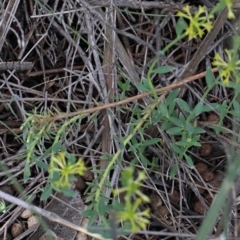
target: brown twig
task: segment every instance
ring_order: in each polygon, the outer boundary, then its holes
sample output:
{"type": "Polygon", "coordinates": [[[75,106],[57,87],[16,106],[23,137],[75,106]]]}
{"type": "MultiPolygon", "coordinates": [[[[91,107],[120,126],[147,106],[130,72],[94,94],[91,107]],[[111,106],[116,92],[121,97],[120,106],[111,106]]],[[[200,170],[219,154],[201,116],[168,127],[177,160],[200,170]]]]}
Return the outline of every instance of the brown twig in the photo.
{"type": "MultiPolygon", "coordinates": [[[[63,114],[58,116],[52,117],[51,120],[54,121],[62,119],[71,117],[82,114],[91,113],[95,112],[109,108],[112,108],[138,100],[148,96],[152,95],[152,92],[146,92],[120,101],[107,104],[92,108],[88,109],[85,109],[70,113],[63,114]]],[[[177,82],[165,87],[159,88],[154,90],[158,93],[161,93],[175,89],[179,87],[182,87],[183,85],[196,80],[205,76],[206,75],[206,71],[203,72],[185,79],[180,82],[177,82]]],[[[212,71],[213,72],[217,72],[218,70],[217,68],[213,68],[212,71]]]]}

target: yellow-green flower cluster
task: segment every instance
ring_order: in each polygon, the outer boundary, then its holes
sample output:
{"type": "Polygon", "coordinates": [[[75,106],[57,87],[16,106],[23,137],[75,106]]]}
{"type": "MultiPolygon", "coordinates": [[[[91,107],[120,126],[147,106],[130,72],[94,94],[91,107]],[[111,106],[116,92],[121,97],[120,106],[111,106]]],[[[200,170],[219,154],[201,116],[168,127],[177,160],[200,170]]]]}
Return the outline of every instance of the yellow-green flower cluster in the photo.
{"type": "Polygon", "coordinates": [[[182,10],[177,13],[177,16],[187,19],[189,22],[189,24],[186,30],[185,29],[185,33],[189,40],[196,38],[199,36],[201,38],[204,34],[205,30],[209,32],[210,31],[212,27],[212,23],[211,19],[213,18],[213,15],[208,15],[205,6],[199,6],[199,8],[193,15],[190,11],[190,7],[189,5],[185,5],[182,10]]]}
{"type": "Polygon", "coordinates": [[[232,51],[234,50],[225,50],[226,53],[228,58],[228,62],[227,62],[221,57],[219,53],[216,54],[214,58],[214,60],[212,64],[217,67],[218,67],[220,76],[223,78],[223,84],[225,85],[229,85],[230,79],[230,77],[234,77],[232,78],[235,79],[235,82],[240,82],[239,69],[240,71],[240,60],[237,60],[236,58],[236,54],[232,51]]]}
{"type": "Polygon", "coordinates": [[[230,19],[234,19],[235,17],[235,16],[232,10],[233,6],[233,0],[220,0],[219,3],[219,5],[223,5],[223,6],[227,7],[228,11],[228,18],[230,19]]]}
{"type": "Polygon", "coordinates": [[[145,211],[139,211],[138,209],[141,204],[145,202],[149,202],[150,200],[147,196],[140,191],[140,188],[144,179],[146,179],[146,175],[141,170],[139,173],[137,179],[134,180],[134,171],[133,167],[128,167],[130,168],[125,169],[122,175],[121,181],[122,187],[123,188],[117,189],[113,192],[116,194],[123,193],[124,195],[124,208],[121,212],[120,210],[117,214],[117,217],[118,221],[122,221],[127,222],[131,224],[131,232],[135,232],[141,229],[146,229],[148,222],[149,224],[150,210],[148,209],[143,210],[145,211]]]}
{"type": "Polygon", "coordinates": [[[66,152],[60,152],[51,158],[50,167],[49,172],[50,172],[52,176],[56,173],[58,174],[58,178],[53,181],[52,183],[55,188],[61,190],[68,188],[71,186],[71,180],[74,175],[82,175],[86,172],[86,168],[82,159],[80,159],[76,162],[68,161],[66,159],[66,152]]]}
{"type": "Polygon", "coordinates": [[[132,202],[127,202],[124,207],[124,211],[121,211],[117,213],[117,218],[122,221],[126,222],[130,222],[131,226],[131,230],[133,233],[141,229],[146,229],[147,224],[149,223],[150,209],[148,208],[143,211],[138,211],[139,206],[141,205],[143,201],[139,198],[138,198],[132,202]]]}

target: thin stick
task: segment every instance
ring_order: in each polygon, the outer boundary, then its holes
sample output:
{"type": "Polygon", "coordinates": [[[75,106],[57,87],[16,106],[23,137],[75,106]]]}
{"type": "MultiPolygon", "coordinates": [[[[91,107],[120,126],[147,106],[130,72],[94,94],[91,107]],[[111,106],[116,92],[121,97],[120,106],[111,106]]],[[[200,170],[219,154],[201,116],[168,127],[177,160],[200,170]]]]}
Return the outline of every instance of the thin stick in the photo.
{"type": "Polygon", "coordinates": [[[98,234],[91,233],[86,229],[76,225],[62,218],[56,214],[45,210],[30,204],[22,200],[12,196],[0,190],[0,198],[1,198],[7,201],[27,209],[31,210],[48,219],[51,221],[56,222],[75,230],[83,233],[92,237],[102,240],[110,240],[112,239],[107,239],[98,234]]]}
{"type": "Polygon", "coordinates": [[[19,71],[26,71],[32,69],[33,65],[33,63],[31,62],[0,62],[0,71],[14,70],[19,71]]]}
{"type": "MultiPolygon", "coordinates": [[[[91,113],[99,111],[105,109],[112,108],[138,100],[151,95],[153,93],[151,92],[147,92],[125,99],[120,101],[102,105],[93,108],[87,109],[82,109],[78,111],[69,113],[64,113],[60,115],[52,117],[47,117],[49,121],[50,120],[54,121],[58,120],[75,116],[80,114],[91,113]]],[[[199,79],[205,76],[206,76],[206,71],[203,72],[195,75],[185,79],[179,82],[172,83],[171,85],[164,87],[156,89],[154,90],[158,93],[162,93],[165,92],[170,91],[179,87],[181,87],[185,84],[199,79]]],[[[213,67],[212,72],[217,72],[219,68],[214,68],[213,67]]]]}

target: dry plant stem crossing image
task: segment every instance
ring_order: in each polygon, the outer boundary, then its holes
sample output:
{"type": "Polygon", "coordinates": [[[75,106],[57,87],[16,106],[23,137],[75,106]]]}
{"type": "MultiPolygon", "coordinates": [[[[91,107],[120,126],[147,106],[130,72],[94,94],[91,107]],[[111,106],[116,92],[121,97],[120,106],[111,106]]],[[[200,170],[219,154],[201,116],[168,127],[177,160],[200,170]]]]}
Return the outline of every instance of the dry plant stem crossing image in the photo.
{"type": "Polygon", "coordinates": [[[76,240],[105,239],[122,240],[126,239],[177,240],[240,239],[240,170],[240,59],[239,55],[240,47],[240,0],[234,0],[187,0],[108,0],[1,0],[0,5],[0,240],[36,240],[51,239],[76,240]]]}

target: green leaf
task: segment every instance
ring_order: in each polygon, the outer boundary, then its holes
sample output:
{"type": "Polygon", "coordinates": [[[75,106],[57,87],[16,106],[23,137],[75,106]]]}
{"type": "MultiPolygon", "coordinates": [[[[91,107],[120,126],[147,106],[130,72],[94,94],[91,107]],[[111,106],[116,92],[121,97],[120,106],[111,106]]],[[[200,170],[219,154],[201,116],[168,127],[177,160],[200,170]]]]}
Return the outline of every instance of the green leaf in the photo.
{"type": "Polygon", "coordinates": [[[172,127],[174,128],[170,128],[167,132],[169,134],[174,135],[178,135],[182,132],[182,128],[180,127],[172,127]]]}
{"type": "Polygon", "coordinates": [[[222,104],[215,103],[210,103],[210,106],[214,109],[218,111],[219,111],[219,108],[220,110],[222,106],[220,105],[222,104]]]}
{"type": "MultiPolygon", "coordinates": [[[[187,142],[183,140],[179,141],[178,140],[175,144],[177,145],[185,148],[187,146],[187,142]]],[[[182,151],[181,152],[182,154],[182,151]]]]}
{"type": "Polygon", "coordinates": [[[192,146],[200,147],[202,145],[200,143],[196,141],[192,141],[191,143],[191,147],[192,146]]]}
{"type": "Polygon", "coordinates": [[[178,38],[183,32],[184,31],[188,28],[188,24],[186,22],[183,17],[180,17],[177,22],[176,27],[176,31],[178,38]]]}
{"type": "Polygon", "coordinates": [[[59,180],[60,176],[60,173],[55,171],[52,173],[51,174],[51,180],[50,178],[51,182],[52,183],[53,183],[58,180],[59,180]]]}
{"type": "Polygon", "coordinates": [[[165,104],[161,103],[160,105],[159,103],[159,112],[164,116],[168,118],[169,116],[168,110],[165,104]]]}
{"type": "Polygon", "coordinates": [[[161,114],[159,113],[160,112],[154,109],[152,115],[152,122],[153,124],[157,124],[162,118],[161,114]]]}
{"type": "Polygon", "coordinates": [[[184,154],[184,156],[187,162],[192,169],[194,166],[193,162],[191,158],[192,157],[190,157],[186,154],[184,154]]]}
{"type": "Polygon", "coordinates": [[[44,190],[41,196],[41,200],[43,200],[43,201],[48,199],[52,193],[52,189],[51,186],[47,186],[44,190]]]}
{"type": "Polygon", "coordinates": [[[67,152],[66,156],[68,160],[68,162],[71,166],[72,165],[76,163],[76,156],[72,154],[68,154],[67,152]]]}
{"type": "Polygon", "coordinates": [[[125,80],[127,81],[125,82],[118,81],[118,84],[122,91],[125,92],[130,90],[130,85],[131,87],[130,82],[129,80],[125,80]]]}
{"type": "Polygon", "coordinates": [[[173,100],[172,102],[168,104],[168,112],[170,116],[176,116],[176,112],[177,113],[175,109],[176,105],[175,107],[175,101],[173,100]]]}
{"type": "Polygon", "coordinates": [[[201,128],[197,127],[194,127],[193,134],[200,134],[205,133],[205,130],[201,128]]]}
{"type": "Polygon", "coordinates": [[[188,117],[188,119],[187,117],[188,121],[192,121],[194,118],[198,116],[204,112],[207,112],[212,111],[211,107],[207,105],[205,105],[201,102],[199,102],[195,107],[188,117]]]}
{"type": "Polygon", "coordinates": [[[25,184],[28,180],[30,176],[30,166],[28,161],[27,160],[24,168],[24,182],[25,184]]]}
{"type": "Polygon", "coordinates": [[[170,117],[169,120],[170,121],[175,125],[179,127],[183,127],[183,123],[178,119],[174,117],[170,117]]]}
{"type": "Polygon", "coordinates": [[[173,102],[174,104],[175,105],[174,101],[179,93],[180,92],[180,88],[174,90],[167,96],[166,100],[166,104],[169,105],[171,105],[173,102]]]}
{"type": "Polygon", "coordinates": [[[63,151],[63,147],[61,146],[61,142],[59,141],[52,146],[52,151],[56,153],[60,151],[63,151]]]}
{"type": "MultiPolygon", "coordinates": [[[[228,113],[233,115],[236,119],[239,119],[240,115],[240,112],[237,112],[236,110],[232,110],[228,112],[228,113]]],[[[236,120],[238,121],[240,120],[236,120]]]]}
{"type": "Polygon", "coordinates": [[[183,150],[176,145],[176,143],[172,143],[170,144],[175,153],[182,154],[183,150]]]}
{"type": "Polygon", "coordinates": [[[141,83],[136,82],[135,85],[139,91],[145,92],[149,92],[150,90],[150,88],[145,86],[141,83]]]}
{"type": "Polygon", "coordinates": [[[75,193],[72,189],[68,188],[63,190],[65,191],[63,192],[65,196],[69,197],[73,197],[75,194],[75,193]]]}
{"type": "Polygon", "coordinates": [[[169,66],[161,66],[159,67],[154,69],[153,72],[153,73],[164,74],[171,72],[175,69],[175,67],[169,66]]]}
{"type": "Polygon", "coordinates": [[[44,152],[41,156],[36,159],[36,161],[41,161],[49,155],[52,151],[52,146],[50,147],[46,150],[44,152]]]}
{"type": "Polygon", "coordinates": [[[239,105],[238,101],[234,100],[233,102],[233,106],[236,111],[239,111],[240,107],[240,103],[239,105]]]}
{"type": "Polygon", "coordinates": [[[97,208],[100,215],[102,216],[106,213],[107,209],[105,202],[106,201],[102,198],[100,198],[98,202],[98,208],[97,208]]]}
{"type": "Polygon", "coordinates": [[[87,203],[92,201],[95,197],[96,196],[92,193],[90,194],[89,192],[89,195],[85,201],[87,203]]]}
{"type": "Polygon", "coordinates": [[[197,135],[193,137],[190,136],[186,138],[183,136],[182,135],[182,140],[176,143],[177,145],[182,146],[185,148],[187,148],[187,149],[193,146],[201,146],[199,142],[197,141],[199,141],[199,137],[201,136],[197,135]]]}
{"type": "Polygon", "coordinates": [[[152,138],[148,140],[145,140],[142,144],[142,145],[147,146],[153,145],[157,143],[159,143],[160,139],[161,138],[152,138]]]}
{"type": "Polygon", "coordinates": [[[237,119],[235,120],[239,122],[240,120],[240,113],[239,108],[240,110],[240,105],[235,99],[233,102],[233,107],[234,109],[228,112],[231,114],[237,119]]]}
{"type": "Polygon", "coordinates": [[[171,168],[170,173],[170,179],[172,179],[176,176],[178,168],[177,164],[176,164],[171,168]]]}
{"type": "Polygon", "coordinates": [[[125,149],[125,146],[123,141],[125,140],[123,139],[121,140],[124,140],[119,142],[120,144],[120,149],[123,150],[125,149]]]}
{"type": "Polygon", "coordinates": [[[93,224],[97,219],[98,215],[97,211],[95,211],[90,214],[92,215],[88,215],[89,219],[88,226],[92,226],[93,224]]]}
{"type": "Polygon", "coordinates": [[[208,67],[207,70],[205,78],[206,82],[208,87],[212,87],[213,81],[215,78],[213,73],[210,67],[208,67]]]}
{"type": "Polygon", "coordinates": [[[179,98],[178,97],[175,101],[178,103],[179,107],[186,111],[186,112],[191,113],[192,111],[187,103],[188,102],[186,102],[183,100],[179,98]]]}
{"type": "Polygon", "coordinates": [[[203,112],[207,112],[212,111],[212,110],[211,106],[207,105],[204,105],[202,110],[202,114],[203,112]]]}
{"type": "Polygon", "coordinates": [[[123,211],[124,210],[124,206],[118,201],[117,200],[113,200],[112,205],[115,211],[123,211]]]}
{"type": "Polygon", "coordinates": [[[194,131],[194,127],[191,123],[187,122],[186,122],[185,126],[187,131],[190,135],[192,135],[194,131]]]}
{"type": "Polygon", "coordinates": [[[179,118],[182,123],[185,124],[186,120],[184,114],[183,116],[182,112],[179,113],[179,118]]]}
{"type": "Polygon", "coordinates": [[[23,130],[22,137],[25,142],[26,142],[29,131],[27,127],[24,127],[23,130]]]}
{"type": "Polygon", "coordinates": [[[139,155],[139,158],[143,166],[146,167],[149,165],[151,165],[150,161],[141,153],[137,154],[139,155]]]}
{"type": "Polygon", "coordinates": [[[86,210],[82,212],[81,211],[81,216],[86,217],[96,216],[96,210],[90,209],[88,209],[86,210]]]}
{"type": "Polygon", "coordinates": [[[49,170],[49,165],[43,162],[44,161],[38,161],[37,159],[36,164],[36,165],[45,170],[49,170]]]}
{"type": "Polygon", "coordinates": [[[194,117],[195,117],[201,114],[202,112],[203,107],[203,103],[202,102],[198,102],[198,104],[194,107],[193,111],[194,113],[194,117]]]}
{"type": "Polygon", "coordinates": [[[163,131],[165,131],[171,128],[172,127],[172,123],[167,121],[165,121],[161,124],[160,129],[163,131]]]}

